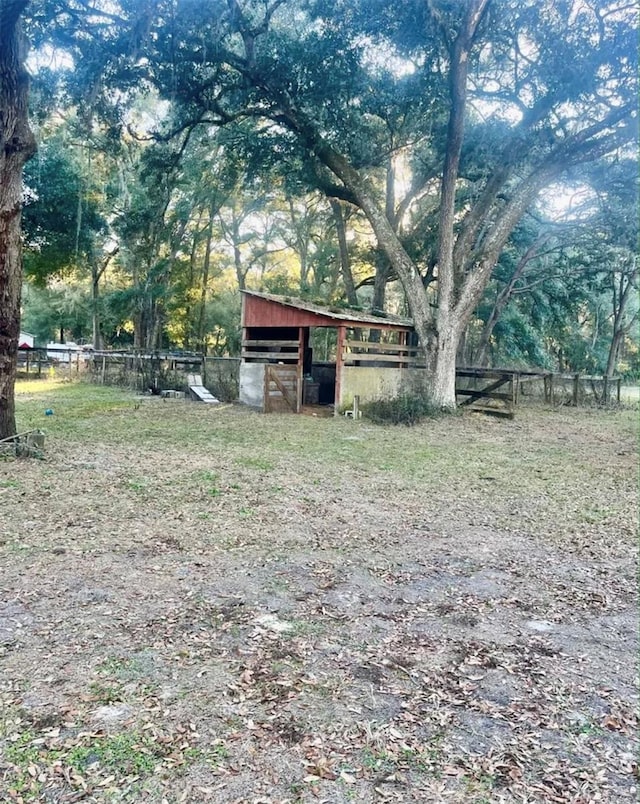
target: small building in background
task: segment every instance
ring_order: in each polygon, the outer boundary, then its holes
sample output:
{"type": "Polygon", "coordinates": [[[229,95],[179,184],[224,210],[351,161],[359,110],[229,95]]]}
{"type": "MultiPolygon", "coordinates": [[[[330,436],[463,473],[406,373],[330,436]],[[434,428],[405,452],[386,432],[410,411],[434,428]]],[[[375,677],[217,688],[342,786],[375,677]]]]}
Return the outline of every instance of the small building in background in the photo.
{"type": "Polygon", "coordinates": [[[29,333],[24,332],[20,332],[19,335],[18,349],[33,349],[35,341],[35,336],[29,333]]]}
{"type": "Polygon", "coordinates": [[[349,308],[327,307],[301,299],[245,290],[242,294],[242,353],[239,382],[239,401],[265,412],[276,411],[301,412],[303,406],[332,406],[335,412],[351,407],[357,397],[361,403],[385,397],[394,397],[406,390],[416,375],[416,369],[425,367],[424,356],[417,347],[417,340],[412,321],[389,314],[378,315],[349,308]]]}

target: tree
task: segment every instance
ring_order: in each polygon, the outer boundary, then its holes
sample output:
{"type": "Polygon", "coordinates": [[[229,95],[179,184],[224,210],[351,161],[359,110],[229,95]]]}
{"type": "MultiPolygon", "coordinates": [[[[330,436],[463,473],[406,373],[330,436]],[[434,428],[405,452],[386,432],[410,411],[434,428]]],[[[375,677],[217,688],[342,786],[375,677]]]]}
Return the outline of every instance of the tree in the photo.
{"type": "Polygon", "coordinates": [[[483,325],[478,337],[472,334],[470,345],[475,351],[474,362],[483,363],[492,357],[502,361],[521,361],[523,344],[528,344],[528,359],[542,365],[611,376],[615,373],[617,353],[637,320],[637,297],[634,291],[637,280],[636,248],[638,235],[637,204],[637,167],[635,161],[615,156],[574,171],[563,188],[556,188],[564,193],[565,203],[547,210],[543,203],[517,227],[503,253],[477,314],[473,329],[481,321],[483,325]]]}
{"type": "Polygon", "coordinates": [[[27,5],[27,0],[0,0],[0,439],[10,437],[16,433],[14,394],[19,326],[22,277],[20,228],[22,199],[22,178],[23,166],[35,150],[35,141],[28,125],[28,76],[24,66],[26,46],[21,27],[21,15],[27,5]]]}
{"type": "Polygon", "coordinates": [[[557,2],[552,9],[524,0],[470,0],[466,3],[372,0],[325,2],[231,0],[201,6],[194,4],[172,20],[171,32],[155,30],[150,62],[166,65],[153,79],[166,76],[168,36],[181,55],[172,61],[171,97],[180,101],[185,128],[202,122],[229,125],[240,119],[253,119],[282,153],[302,152],[308,171],[326,193],[359,206],[366,215],[382,252],[403,285],[418,334],[430,360],[428,392],[436,405],[449,409],[455,405],[455,357],[460,338],[480,299],[511,232],[542,189],[574,166],[591,161],[634,141],[636,104],[635,35],[630,9],[609,4],[557,2]],[[427,280],[399,237],[397,213],[410,207],[412,196],[432,192],[435,177],[438,189],[435,271],[427,280]],[[415,167],[429,144],[435,163],[424,176],[391,211],[382,175],[389,167],[389,149],[415,167]],[[394,135],[392,146],[386,132],[408,100],[414,100],[420,118],[394,135]],[[493,131],[500,130],[499,147],[485,150],[470,170],[467,144],[491,141],[493,131]],[[381,91],[387,103],[375,102],[381,91]]]}

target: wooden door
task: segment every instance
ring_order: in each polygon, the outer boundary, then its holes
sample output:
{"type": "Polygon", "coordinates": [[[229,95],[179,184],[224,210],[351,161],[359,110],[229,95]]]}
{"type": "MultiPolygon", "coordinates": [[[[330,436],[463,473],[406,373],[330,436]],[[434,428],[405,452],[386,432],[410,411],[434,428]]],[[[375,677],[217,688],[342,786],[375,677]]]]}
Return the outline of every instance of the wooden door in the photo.
{"type": "Polygon", "coordinates": [[[266,364],[265,369],[264,402],[264,412],[299,412],[299,373],[297,364],[266,364]]]}

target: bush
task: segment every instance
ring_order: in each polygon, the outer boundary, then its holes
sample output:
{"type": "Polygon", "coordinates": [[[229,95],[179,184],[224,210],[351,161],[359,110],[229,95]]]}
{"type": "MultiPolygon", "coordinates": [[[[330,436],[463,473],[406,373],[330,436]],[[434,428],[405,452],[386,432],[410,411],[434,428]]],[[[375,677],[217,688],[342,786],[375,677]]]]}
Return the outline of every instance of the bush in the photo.
{"type": "Polygon", "coordinates": [[[403,395],[390,399],[380,399],[363,404],[361,408],[363,416],[373,422],[379,424],[403,424],[407,426],[412,426],[425,418],[433,418],[442,415],[442,411],[434,407],[423,397],[412,395],[403,395]]]}

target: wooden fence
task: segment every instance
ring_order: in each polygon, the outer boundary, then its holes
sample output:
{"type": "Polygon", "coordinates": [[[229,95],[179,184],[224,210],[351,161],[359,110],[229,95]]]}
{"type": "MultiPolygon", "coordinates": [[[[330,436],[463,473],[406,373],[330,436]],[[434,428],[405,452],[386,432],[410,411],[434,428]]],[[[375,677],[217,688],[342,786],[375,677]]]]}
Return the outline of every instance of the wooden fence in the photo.
{"type": "Polygon", "coordinates": [[[469,367],[456,370],[456,392],[460,407],[467,406],[493,414],[513,417],[517,404],[538,401],[555,406],[568,405],[576,407],[580,406],[620,404],[622,379],[618,377],[610,378],[604,376],[528,371],[518,371],[506,369],[490,369],[469,367]]]}

